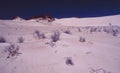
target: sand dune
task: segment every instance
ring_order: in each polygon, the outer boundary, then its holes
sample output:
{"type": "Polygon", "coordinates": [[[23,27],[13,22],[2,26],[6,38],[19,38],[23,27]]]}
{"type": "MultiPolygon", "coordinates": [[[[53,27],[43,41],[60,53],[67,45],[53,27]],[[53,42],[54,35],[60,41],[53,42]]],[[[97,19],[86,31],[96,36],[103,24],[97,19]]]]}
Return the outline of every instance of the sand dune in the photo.
{"type": "Polygon", "coordinates": [[[23,20],[25,21],[17,20],[0,20],[0,41],[2,36],[4,40],[5,38],[5,42],[0,42],[0,69],[0,73],[119,73],[120,71],[120,42],[120,23],[119,18],[120,20],[120,15],[116,15],[114,16],[99,17],[93,18],[67,18],[57,19],[53,22],[36,22],[33,20],[23,20]],[[59,40],[56,41],[58,42],[53,42],[51,36],[52,35],[54,31],[59,31],[60,35],[59,40]],[[80,37],[83,37],[82,40],[85,38],[85,41],[80,41],[80,37]],[[22,37],[22,41],[21,43],[19,39],[18,38],[22,37]],[[109,30],[108,32],[106,31],[105,33],[104,29],[109,30]],[[19,50],[17,50],[17,46],[19,46],[19,50]],[[109,23],[113,24],[110,27],[109,23]],[[15,47],[14,48],[10,45],[14,45],[15,47]],[[37,29],[38,33],[37,35],[36,31],[37,29]],[[45,37],[44,39],[43,37],[43,33],[45,37]],[[93,30],[91,29],[97,29],[95,30],[91,31],[93,30]],[[90,26],[92,27],[87,27],[90,26]]]}

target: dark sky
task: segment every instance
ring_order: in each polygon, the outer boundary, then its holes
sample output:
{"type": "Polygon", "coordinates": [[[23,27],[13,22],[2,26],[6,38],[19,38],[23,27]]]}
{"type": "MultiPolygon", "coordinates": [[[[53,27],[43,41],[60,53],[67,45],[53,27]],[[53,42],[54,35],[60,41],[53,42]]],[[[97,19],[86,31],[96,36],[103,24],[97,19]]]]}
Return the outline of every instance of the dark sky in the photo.
{"type": "Polygon", "coordinates": [[[25,18],[29,18],[33,16],[34,15],[41,15],[41,14],[54,16],[54,17],[58,18],[69,17],[91,17],[91,16],[93,17],[100,16],[113,15],[120,14],[120,0],[0,0],[0,19],[6,19],[10,18],[14,16],[19,16],[25,18]]]}

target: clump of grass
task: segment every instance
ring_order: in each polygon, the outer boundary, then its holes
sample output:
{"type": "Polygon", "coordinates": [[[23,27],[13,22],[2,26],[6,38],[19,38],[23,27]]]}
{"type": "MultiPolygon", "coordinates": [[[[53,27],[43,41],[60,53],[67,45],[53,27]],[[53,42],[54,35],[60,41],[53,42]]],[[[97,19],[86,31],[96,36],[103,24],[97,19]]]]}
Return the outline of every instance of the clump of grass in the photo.
{"type": "Polygon", "coordinates": [[[41,39],[42,39],[46,38],[44,33],[37,30],[34,32],[34,33],[36,37],[36,38],[41,39]]]}
{"type": "Polygon", "coordinates": [[[66,60],[66,65],[74,65],[73,60],[72,62],[72,57],[67,57],[66,60]]]}
{"type": "Polygon", "coordinates": [[[19,37],[18,40],[19,43],[23,43],[24,42],[24,38],[23,37],[19,37]]]}
{"type": "Polygon", "coordinates": [[[8,46],[6,46],[5,50],[4,48],[4,53],[5,51],[8,55],[7,58],[16,58],[19,54],[23,54],[19,52],[20,47],[17,45],[9,43],[11,44],[8,46]]]}
{"type": "Polygon", "coordinates": [[[0,36],[0,43],[6,43],[6,39],[4,37],[0,36]]]}
{"type": "Polygon", "coordinates": [[[82,29],[78,28],[78,31],[81,32],[81,30],[82,29]]]}
{"type": "Polygon", "coordinates": [[[80,37],[79,41],[82,42],[86,42],[86,41],[85,37],[80,37]]]}
{"type": "Polygon", "coordinates": [[[56,32],[55,30],[51,36],[52,42],[58,42],[56,41],[60,40],[60,33],[57,29],[56,32]]]}
{"type": "Polygon", "coordinates": [[[118,31],[116,30],[112,30],[111,33],[113,36],[117,36],[118,31]]]}

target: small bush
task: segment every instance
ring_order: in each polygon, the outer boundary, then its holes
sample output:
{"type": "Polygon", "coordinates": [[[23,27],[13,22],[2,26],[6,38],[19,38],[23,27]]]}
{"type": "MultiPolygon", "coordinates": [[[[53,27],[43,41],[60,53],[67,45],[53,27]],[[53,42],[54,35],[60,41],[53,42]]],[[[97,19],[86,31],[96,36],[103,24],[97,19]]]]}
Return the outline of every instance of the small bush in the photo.
{"type": "Polygon", "coordinates": [[[97,30],[97,28],[95,27],[91,27],[90,29],[90,33],[98,31],[97,30]]]}
{"type": "Polygon", "coordinates": [[[82,29],[78,28],[78,31],[81,32],[81,30],[82,29]]]}
{"type": "Polygon", "coordinates": [[[86,41],[84,37],[80,37],[79,41],[81,42],[85,42],[86,41]]]}
{"type": "Polygon", "coordinates": [[[116,30],[112,30],[111,33],[113,36],[117,36],[118,31],[116,30]]]}
{"type": "Polygon", "coordinates": [[[20,54],[22,53],[19,53],[19,49],[20,49],[18,45],[12,44],[8,45],[10,46],[6,46],[5,50],[4,48],[4,53],[5,51],[8,55],[7,58],[11,58],[16,57],[20,54]]]}
{"type": "Polygon", "coordinates": [[[19,37],[18,40],[19,43],[23,43],[24,42],[24,38],[23,37],[19,37]]]}
{"type": "Polygon", "coordinates": [[[71,57],[67,57],[66,60],[66,64],[69,65],[74,65],[73,61],[72,61],[71,57]]]}
{"type": "Polygon", "coordinates": [[[44,33],[37,30],[34,32],[36,36],[38,39],[42,39],[46,38],[44,33]]]}
{"type": "Polygon", "coordinates": [[[55,30],[51,36],[52,42],[57,42],[60,38],[60,33],[57,29],[56,32],[55,30]]]}
{"type": "Polygon", "coordinates": [[[0,43],[5,43],[6,41],[7,40],[3,37],[0,37],[0,43]]]}
{"type": "Polygon", "coordinates": [[[110,29],[109,31],[108,27],[103,27],[103,31],[107,33],[108,35],[110,33],[110,29]]]}

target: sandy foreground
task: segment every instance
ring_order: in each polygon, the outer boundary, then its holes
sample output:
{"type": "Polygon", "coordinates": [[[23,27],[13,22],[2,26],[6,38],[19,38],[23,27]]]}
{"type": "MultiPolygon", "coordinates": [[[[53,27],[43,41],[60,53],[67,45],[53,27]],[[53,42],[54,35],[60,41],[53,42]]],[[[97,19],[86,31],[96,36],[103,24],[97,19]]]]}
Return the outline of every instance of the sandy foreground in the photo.
{"type": "MultiPolygon", "coordinates": [[[[114,26],[120,27],[120,20],[119,22],[120,15],[115,15],[117,16],[113,16],[94,18],[82,18],[84,19],[76,18],[70,18],[56,19],[56,21],[50,23],[48,22],[37,22],[30,20],[26,21],[12,20],[0,20],[0,36],[4,37],[7,41],[4,43],[0,43],[0,73],[119,73],[120,71],[120,33],[117,34],[117,36],[114,36],[109,33],[104,32],[102,28],[100,26],[106,26],[111,27],[109,24],[111,23],[114,26]],[[11,56],[8,58],[9,54],[8,50],[7,53],[5,50],[7,46],[10,46],[10,43],[19,46],[19,53],[21,54],[17,55],[11,56]],[[55,30],[60,31],[60,39],[56,42],[51,42],[51,36],[55,30]],[[33,33],[37,30],[45,34],[45,38],[40,39],[33,33]],[[90,27],[88,30],[87,26],[99,26],[101,28],[100,32],[96,31],[91,33],[90,30],[93,27],[90,27]],[[80,36],[84,37],[85,38],[85,42],[80,42],[80,36]],[[20,43],[18,39],[20,37],[24,38],[24,42],[20,43]],[[72,64],[68,63],[66,63],[69,58],[72,62],[72,64]],[[65,33],[66,29],[70,31],[70,33],[65,33]],[[79,27],[81,31],[77,31],[79,27]]],[[[120,32],[120,28],[116,28],[119,30],[120,32]]]]}

